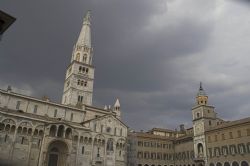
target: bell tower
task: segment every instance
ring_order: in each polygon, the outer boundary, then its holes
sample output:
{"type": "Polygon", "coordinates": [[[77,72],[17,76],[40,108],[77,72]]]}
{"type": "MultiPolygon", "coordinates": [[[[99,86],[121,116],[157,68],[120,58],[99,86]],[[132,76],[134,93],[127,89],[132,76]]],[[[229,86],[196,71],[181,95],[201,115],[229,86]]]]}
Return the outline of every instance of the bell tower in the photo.
{"type": "Polygon", "coordinates": [[[195,158],[194,160],[202,165],[206,165],[207,161],[205,134],[205,131],[216,124],[216,114],[213,106],[208,105],[208,96],[205,92],[202,86],[201,82],[200,85],[198,92],[196,96],[196,103],[194,107],[192,109],[193,122],[194,138],[194,148],[195,158]]]}
{"type": "Polygon", "coordinates": [[[93,88],[94,78],[94,68],[92,64],[93,56],[93,49],[91,45],[91,24],[90,11],[88,11],[85,16],[83,22],[82,28],[80,34],[76,43],[74,46],[71,59],[71,62],[66,71],[66,74],[62,99],[62,104],[66,105],[77,106],[81,106],[82,104],[91,105],[92,105],[93,88]]]}

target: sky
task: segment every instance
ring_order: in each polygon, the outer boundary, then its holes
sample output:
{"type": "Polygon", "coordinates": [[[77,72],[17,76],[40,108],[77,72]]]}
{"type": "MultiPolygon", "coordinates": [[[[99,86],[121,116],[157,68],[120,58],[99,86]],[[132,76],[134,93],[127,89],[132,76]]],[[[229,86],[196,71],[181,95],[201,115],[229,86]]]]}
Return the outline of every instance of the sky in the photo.
{"type": "Polygon", "coordinates": [[[40,98],[45,95],[55,102],[61,102],[66,68],[70,62],[73,47],[77,40],[82,25],[83,17],[87,10],[91,10],[92,18],[92,43],[94,50],[94,56],[95,76],[93,101],[95,106],[113,105],[116,98],[120,99],[123,121],[133,130],[148,130],[155,127],[174,129],[183,123],[187,127],[191,127],[192,123],[191,109],[195,104],[195,97],[201,81],[205,90],[209,97],[209,105],[215,106],[218,116],[226,120],[234,120],[250,116],[250,78],[249,74],[250,68],[250,1],[246,0],[125,0],[45,0],[41,1],[27,0],[0,0],[0,9],[17,18],[16,22],[6,31],[0,42],[0,89],[6,89],[10,84],[16,92],[34,96],[40,98]]]}

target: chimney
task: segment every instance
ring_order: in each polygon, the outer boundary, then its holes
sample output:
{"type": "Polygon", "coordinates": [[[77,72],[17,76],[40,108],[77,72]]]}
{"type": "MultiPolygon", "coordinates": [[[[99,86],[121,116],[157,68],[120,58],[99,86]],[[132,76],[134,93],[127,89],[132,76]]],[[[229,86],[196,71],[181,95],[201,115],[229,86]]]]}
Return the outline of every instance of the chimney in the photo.
{"type": "Polygon", "coordinates": [[[185,130],[184,124],[181,124],[180,127],[180,131],[182,132],[186,131],[185,130]]]}

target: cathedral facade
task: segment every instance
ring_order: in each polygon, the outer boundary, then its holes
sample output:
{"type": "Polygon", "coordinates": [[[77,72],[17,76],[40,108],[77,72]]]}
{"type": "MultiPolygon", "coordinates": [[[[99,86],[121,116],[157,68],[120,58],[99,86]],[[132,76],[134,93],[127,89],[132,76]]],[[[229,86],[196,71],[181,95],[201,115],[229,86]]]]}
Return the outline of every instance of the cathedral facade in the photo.
{"type": "Polygon", "coordinates": [[[79,37],[74,47],[70,64],[67,69],[62,100],[61,104],[52,102],[47,98],[40,99],[16,93],[9,86],[7,90],[0,90],[0,165],[27,166],[117,166],[126,166],[126,149],[127,127],[121,120],[121,116],[120,103],[118,99],[115,102],[113,107],[99,108],[92,106],[93,87],[94,79],[94,68],[92,64],[93,56],[93,49],[91,45],[91,25],[90,14],[88,11],[85,16],[79,37]]]}

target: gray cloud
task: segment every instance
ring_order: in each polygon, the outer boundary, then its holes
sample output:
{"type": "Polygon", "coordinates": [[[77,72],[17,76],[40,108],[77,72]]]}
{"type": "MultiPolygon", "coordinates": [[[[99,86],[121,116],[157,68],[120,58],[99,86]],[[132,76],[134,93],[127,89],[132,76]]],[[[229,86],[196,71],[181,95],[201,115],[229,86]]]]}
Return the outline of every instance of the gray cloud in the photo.
{"type": "Polygon", "coordinates": [[[246,5],[235,5],[237,1],[195,0],[180,1],[166,0],[157,1],[145,0],[130,0],[122,1],[112,0],[100,1],[96,0],[86,1],[77,0],[73,2],[65,0],[50,1],[46,0],[37,2],[27,0],[21,1],[0,1],[1,8],[18,19],[5,34],[0,44],[0,86],[5,88],[9,84],[15,86],[20,92],[40,97],[47,94],[52,100],[60,102],[66,68],[70,61],[73,46],[77,39],[81,27],[83,16],[88,9],[92,9],[92,38],[94,49],[94,64],[96,68],[94,96],[94,103],[101,107],[105,104],[114,104],[115,98],[119,97],[121,101],[124,121],[131,127],[137,129],[149,129],[153,127],[168,127],[174,129],[181,123],[191,126],[191,110],[198,87],[199,81],[203,81],[209,96],[210,104],[215,105],[220,116],[227,119],[240,118],[250,115],[248,110],[249,106],[247,99],[250,94],[249,80],[246,76],[249,70],[248,58],[249,50],[249,40],[246,36],[250,33],[250,23],[246,21],[249,17],[250,13],[246,5]]]}

